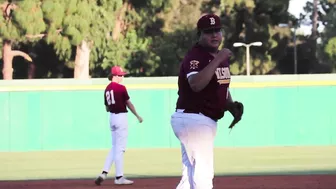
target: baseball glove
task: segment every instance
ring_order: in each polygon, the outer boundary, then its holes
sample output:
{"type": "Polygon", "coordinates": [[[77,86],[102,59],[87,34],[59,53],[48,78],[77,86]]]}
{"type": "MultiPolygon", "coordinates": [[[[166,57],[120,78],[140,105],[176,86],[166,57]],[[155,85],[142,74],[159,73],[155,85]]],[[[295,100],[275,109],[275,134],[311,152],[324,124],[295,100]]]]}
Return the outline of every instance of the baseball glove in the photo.
{"type": "Polygon", "coordinates": [[[244,112],[244,105],[240,102],[234,101],[236,102],[234,102],[228,107],[228,111],[230,112],[233,117],[234,118],[229,127],[231,129],[240,121],[244,112]]]}

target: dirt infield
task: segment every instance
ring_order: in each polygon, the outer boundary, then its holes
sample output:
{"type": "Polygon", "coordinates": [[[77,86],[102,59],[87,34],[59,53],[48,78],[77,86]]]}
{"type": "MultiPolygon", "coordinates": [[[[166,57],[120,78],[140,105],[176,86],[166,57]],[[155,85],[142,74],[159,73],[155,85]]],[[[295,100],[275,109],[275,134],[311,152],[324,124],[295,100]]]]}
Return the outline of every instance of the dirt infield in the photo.
{"type": "MultiPolygon", "coordinates": [[[[214,183],[215,189],[336,189],[336,175],[309,175],[307,176],[239,176],[215,177],[214,183]]],[[[90,188],[109,189],[119,188],[126,189],[174,189],[180,178],[146,178],[144,179],[134,179],[136,184],[129,186],[115,186],[112,179],[108,179],[100,186],[94,185],[94,179],[90,180],[52,180],[30,181],[4,181],[0,182],[0,189],[46,189],[50,188],[57,189],[92,189],[90,188]]]]}

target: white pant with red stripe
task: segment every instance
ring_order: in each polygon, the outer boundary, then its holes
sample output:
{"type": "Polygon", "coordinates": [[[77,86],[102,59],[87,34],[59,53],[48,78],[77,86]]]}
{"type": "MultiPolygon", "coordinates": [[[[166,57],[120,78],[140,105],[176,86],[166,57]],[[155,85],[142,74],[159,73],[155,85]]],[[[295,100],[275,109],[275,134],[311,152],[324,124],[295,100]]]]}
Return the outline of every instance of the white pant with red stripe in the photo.
{"type": "Polygon", "coordinates": [[[106,159],[103,171],[109,172],[110,169],[113,163],[115,163],[115,175],[118,176],[123,176],[124,172],[123,171],[123,160],[124,156],[123,156],[126,149],[128,133],[128,124],[127,113],[117,113],[119,114],[110,113],[109,118],[110,129],[111,131],[112,146],[106,159]]]}
{"type": "Polygon", "coordinates": [[[177,111],[172,115],[171,120],[171,125],[174,132],[181,144],[182,160],[183,165],[182,172],[182,177],[180,182],[177,187],[177,189],[213,189],[214,168],[213,159],[214,140],[216,135],[217,129],[217,122],[201,114],[183,113],[181,111],[177,111]]]}

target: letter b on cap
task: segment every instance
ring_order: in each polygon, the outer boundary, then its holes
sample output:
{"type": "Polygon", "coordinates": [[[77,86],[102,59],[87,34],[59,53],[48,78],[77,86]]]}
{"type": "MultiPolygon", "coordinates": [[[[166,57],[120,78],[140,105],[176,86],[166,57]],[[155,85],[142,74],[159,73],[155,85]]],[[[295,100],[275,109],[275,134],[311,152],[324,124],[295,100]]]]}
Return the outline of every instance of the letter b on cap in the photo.
{"type": "Polygon", "coordinates": [[[215,25],[216,21],[215,23],[215,18],[211,17],[209,18],[210,20],[210,25],[215,25]]]}

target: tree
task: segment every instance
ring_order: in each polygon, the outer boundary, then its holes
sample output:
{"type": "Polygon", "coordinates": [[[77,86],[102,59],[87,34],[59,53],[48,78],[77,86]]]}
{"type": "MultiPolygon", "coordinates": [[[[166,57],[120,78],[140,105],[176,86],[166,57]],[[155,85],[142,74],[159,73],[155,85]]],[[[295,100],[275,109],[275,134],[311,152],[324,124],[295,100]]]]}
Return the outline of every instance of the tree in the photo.
{"type": "Polygon", "coordinates": [[[326,67],[325,72],[330,72],[332,67],[335,67],[335,61],[332,56],[334,45],[334,41],[333,39],[336,35],[336,31],[335,27],[336,23],[335,21],[336,17],[336,0],[315,0],[312,2],[307,2],[307,3],[304,9],[306,14],[301,15],[304,17],[305,21],[312,24],[312,35],[308,36],[307,43],[310,43],[310,46],[313,47],[311,55],[312,54],[316,56],[309,58],[314,60],[315,70],[319,67],[326,67]],[[321,33],[317,29],[322,25],[324,29],[321,33]],[[319,43],[317,43],[317,39],[321,39],[319,43]]]}
{"type": "MultiPolygon", "coordinates": [[[[153,55],[152,67],[156,68],[154,72],[147,74],[157,76],[176,75],[178,70],[178,66],[185,53],[197,39],[196,30],[196,22],[203,13],[216,13],[222,17],[224,29],[225,39],[224,46],[232,49],[233,43],[239,41],[249,43],[255,40],[262,41],[264,45],[260,48],[252,50],[253,67],[252,71],[256,74],[265,74],[274,68],[277,59],[273,57],[273,48],[277,48],[278,41],[274,38],[281,32],[279,36],[290,35],[289,30],[284,31],[276,30],[278,23],[287,22],[291,19],[287,11],[289,0],[283,0],[278,2],[270,1],[250,0],[246,1],[238,0],[227,1],[229,0],[216,1],[202,0],[192,1],[186,0],[154,1],[148,0],[135,3],[134,5],[142,18],[147,18],[143,23],[145,30],[145,36],[150,36],[153,40],[149,50],[153,55]]],[[[242,49],[233,49],[237,58],[233,60],[232,73],[237,74],[245,73],[245,66],[244,62],[245,51],[242,49]]],[[[285,48],[289,42],[286,40],[285,48]]]]}
{"type": "Polygon", "coordinates": [[[228,48],[232,48],[235,55],[232,64],[232,73],[236,75],[239,74],[246,74],[246,65],[245,60],[246,53],[244,48],[233,48],[233,43],[238,42],[249,43],[259,41],[264,44],[260,47],[251,48],[251,74],[265,74],[270,72],[275,68],[279,57],[275,56],[274,51],[276,51],[280,45],[287,47],[287,41],[284,43],[283,39],[289,34],[288,29],[286,30],[279,29],[278,26],[281,23],[288,23],[291,19],[291,18],[287,10],[289,5],[289,0],[281,0],[277,1],[265,0],[249,0],[245,1],[239,0],[230,1],[222,0],[213,6],[216,8],[210,8],[218,12],[219,12],[222,18],[225,32],[225,39],[224,46],[228,48]]]}
{"type": "MultiPolygon", "coordinates": [[[[156,52],[156,40],[161,40],[155,36],[160,36],[164,33],[161,30],[163,26],[163,13],[167,8],[171,6],[171,0],[167,1],[159,0],[149,0],[139,1],[132,0],[123,2],[122,8],[117,15],[115,25],[113,31],[113,39],[106,42],[107,48],[104,48],[100,66],[103,70],[104,75],[107,74],[108,68],[115,64],[126,68],[130,74],[130,76],[149,76],[154,75],[161,64],[160,57],[156,52]]],[[[167,41],[163,42],[167,44],[167,41]]]]}
{"type": "MultiPolygon", "coordinates": [[[[24,32],[29,28],[21,23],[22,27],[17,24],[15,13],[23,12],[31,14],[27,8],[20,9],[16,8],[11,15],[12,24],[17,28],[14,32],[9,32],[13,47],[19,48],[18,44],[22,45],[20,49],[26,52],[28,47],[30,52],[37,54],[37,58],[33,57],[34,61],[39,63],[41,67],[61,65],[56,69],[61,73],[55,77],[69,77],[82,78],[107,76],[110,66],[117,65],[124,67],[133,76],[166,76],[177,75],[180,63],[186,52],[197,39],[196,22],[203,13],[215,13],[221,16],[224,29],[224,41],[223,46],[232,49],[235,55],[231,62],[233,75],[244,74],[246,69],[245,58],[246,54],[244,48],[233,48],[233,42],[251,43],[249,42],[260,41],[264,44],[260,47],[251,48],[251,67],[252,74],[285,73],[293,73],[293,51],[292,33],[289,28],[278,27],[279,23],[287,23],[297,25],[295,18],[287,12],[289,0],[274,1],[270,0],[219,0],[213,1],[205,0],[69,0],[24,0],[13,4],[17,7],[26,6],[36,3],[35,18],[32,27],[41,29],[30,32],[24,32]],[[46,61],[46,57],[41,57],[38,53],[43,52],[43,47],[48,46],[48,62],[43,66],[41,64],[46,61]],[[51,51],[51,46],[55,52],[51,51]]],[[[316,34],[323,40],[317,46],[320,62],[333,62],[335,29],[334,25],[336,20],[333,13],[335,0],[319,0],[318,21],[325,24],[325,32],[316,34]]],[[[314,48],[306,36],[299,36],[297,42],[299,73],[312,73],[316,68],[315,60],[310,52],[314,48]]],[[[5,39],[3,33],[10,28],[7,23],[6,27],[0,27],[1,34],[0,38],[5,39]]],[[[44,72],[43,77],[56,76],[44,72]]]]}
{"type": "Polygon", "coordinates": [[[27,61],[32,62],[32,58],[24,52],[15,50],[12,50],[12,47],[16,45],[17,43],[25,41],[26,42],[32,42],[36,41],[35,36],[37,34],[39,34],[45,30],[45,26],[43,22],[43,16],[40,7],[39,1],[35,0],[28,1],[19,1],[15,2],[5,1],[1,1],[0,4],[3,15],[0,19],[0,38],[2,38],[3,42],[2,54],[3,58],[3,67],[2,71],[4,80],[9,80],[13,79],[13,70],[12,61],[15,56],[20,56],[24,57],[27,61]]]}
{"type": "Polygon", "coordinates": [[[320,6],[322,10],[320,11],[319,12],[319,16],[321,21],[324,26],[324,31],[321,36],[322,40],[320,47],[320,51],[322,55],[324,61],[329,62],[329,63],[336,71],[336,17],[336,0],[321,0],[321,4],[320,6]]]}
{"type": "Polygon", "coordinates": [[[45,16],[44,18],[47,24],[47,34],[46,41],[54,45],[55,50],[60,59],[66,61],[68,66],[74,68],[74,78],[78,78],[82,79],[89,78],[90,61],[96,60],[99,55],[95,50],[104,47],[104,41],[110,37],[110,33],[114,22],[114,18],[116,10],[120,9],[122,4],[121,0],[100,1],[94,0],[55,0],[51,1],[43,1],[42,10],[45,16]],[[75,52],[72,50],[74,45],[76,48],[75,52]],[[61,27],[61,31],[59,34],[58,31],[61,27]],[[91,56],[94,49],[93,57],[91,56]]]}
{"type": "Polygon", "coordinates": [[[127,67],[131,70],[135,68],[135,72],[134,75],[153,76],[165,76],[176,75],[179,67],[179,64],[185,53],[196,39],[196,34],[195,25],[198,19],[201,15],[202,0],[194,0],[196,1],[186,0],[182,1],[178,0],[153,0],[137,1],[133,0],[132,3],[141,19],[140,22],[141,29],[136,32],[140,40],[141,41],[145,41],[140,50],[132,54],[132,59],[130,59],[127,67]]]}

